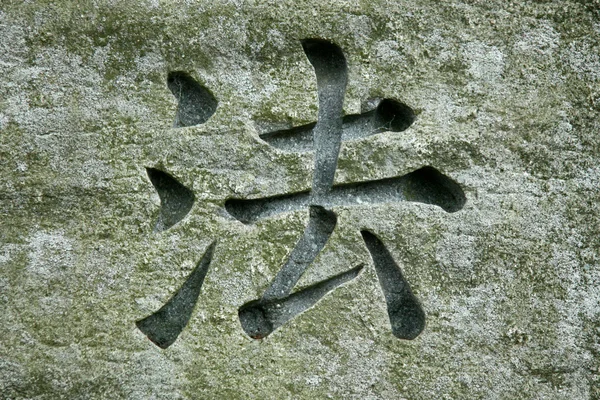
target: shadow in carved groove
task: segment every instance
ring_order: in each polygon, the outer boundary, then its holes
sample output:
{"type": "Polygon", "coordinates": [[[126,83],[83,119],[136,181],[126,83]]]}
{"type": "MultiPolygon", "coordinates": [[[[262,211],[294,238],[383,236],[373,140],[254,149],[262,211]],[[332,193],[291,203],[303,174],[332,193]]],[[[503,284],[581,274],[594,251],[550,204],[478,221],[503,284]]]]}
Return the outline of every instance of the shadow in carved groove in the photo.
{"type": "MultiPolygon", "coordinates": [[[[447,212],[455,212],[461,210],[467,200],[464,193],[457,183],[434,168],[428,166],[399,177],[334,186],[328,196],[322,200],[321,205],[327,208],[338,206],[347,206],[361,204],[376,204],[403,201],[417,202],[439,206],[447,212]]],[[[225,207],[228,213],[241,222],[248,224],[282,213],[304,209],[311,203],[311,196],[309,191],[257,199],[228,199],[225,203],[225,207]]]]}
{"type": "Polygon", "coordinates": [[[201,85],[188,74],[181,71],[175,71],[169,73],[167,80],[168,87],[178,101],[178,105],[174,123],[174,127],[187,127],[204,123],[215,113],[218,102],[212,93],[205,87],[201,85]]]}
{"type": "Polygon", "coordinates": [[[363,238],[374,262],[376,272],[386,300],[388,313],[393,333],[398,338],[411,340],[417,337],[423,330],[425,326],[425,314],[419,302],[412,292],[408,283],[404,278],[400,269],[389,252],[378,238],[370,232],[365,230],[361,232],[363,238]]]}
{"type": "Polygon", "coordinates": [[[318,206],[311,206],[309,212],[309,222],[302,236],[290,254],[284,265],[260,300],[250,302],[241,307],[239,311],[240,322],[245,332],[254,339],[262,339],[291,319],[305,311],[320,300],[325,295],[339,286],[355,278],[361,270],[362,265],[301,290],[290,295],[294,287],[306,270],[323,248],[334,230],[337,219],[334,213],[318,206]]]}
{"type": "MultiPolygon", "coordinates": [[[[344,116],[342,120],[342,141],[355,140],[388,131],[399,132],[406,130],[415,121],[415,115],[411,108],[404,104],[392,99],[383,99],[375,109],[361,114],[349,115],[344,116]]],[[[272,146],[285,151],[296,152],[307,152],[313,150],[313,130],[316,123],[261,134],[260,138],[272,146]]]]}
{"type": "Polygon", "coordinates": [[[347,80],[347,64],[342,51],[337,45],[321,39],[308,39],[302,41],[302,46],[309,61],[314,68],[317,82],[319,109],[317,122],[313,130],[313,142],[315,151],[314,158],[314,170],[311,194],[312,201],[317,205],[330,190],[333,184],[341,142],[342,130],[343,103],[347,80]]]}
{"type": "MultiPolygon", "coordinates": [[[[300,239],[277,275],[261,297],[240,307],[238,314],[243,329],[251,338],[262,339],[315,304],[328,293],[357,277],[363,269],[361,265],[292,293],[295,286],[329,240],[337,223],[337,217],[331,208],[365,203],[370,204],[409,201],[435,205],[448,212],[456,212],[464,206],[466,199],[463,191],[457,183],[434,168],[427,166],[400,177],[339,185],[333,185],[342,140],[352,140],[387,131],[403,131],[413,123],[415,116],[411,108],[393,99],[383,99],[374,110],[357,115],[343,116],[343,104],[347,81],[347,65],[342,50],[334,44],[321,39],[309,39],[301,41],[304,51],[315,72],[319,99],[318,119],[316,123],[285,130],[262,134],[261,138],[271,145],[287,151],[314,151],[314,174],[310,191],[256,199],[226,199],[225,208],[236,219],[247,224],[281,213],[309,208],[309,221],[300,239]]],[[[425,314],[398,266],[380,239],[366,229],[361,234],[370,253],[385,297],[393,334],[398,338],[412,340],[421,333],[425,325],[425,314]]],[[[166,304],[153,314],[135,323],[161,349],[170,346],[188,323],[196,303],[213,254],[215,243],[213,242],[183,285],[166,304]]],[[[179,101],[175,127],[195,125],[205,122],[216,111],[217,101],[209,91],[183,72],[170,72],[167,85],[179,101]]],[[[147,168],[148,174],[161,199],[161,209],[155,230],[165,230],[177,223],[187,215],[194,203],[194,194],[170,175],[157,169],[147,168]]]]}
{"type": "Polygon", "coordinates": [[[274,279],[272,284],[266,291],[263,296],[264,299],[281,298],[290,294],[293,288],[310,264],[324,247],[326,243],[329,239],[337,223],[337,218],[334,213],[319,206],[311,206],[309,210],[309,222],[302,236],[290,254],[289,258],[274,279]]]}
{"type": "Polygon", "coordinates": [[[315,284],[292,294],[284,298],[276,298],[269,300],[261,299],[246,304],[240,308],[239,313],[240,322],[245,332],[253,339],[260,339],[264,338],[290,320],[302,313],[315,304],[328,293],[332,291],[341,285],[357,277],[364,266],[360,265],[352,269],[315,284]]]}
{"type": "Polygon", "coordinates": [[[137,327],[153,342],[158,346],[165,349],[175,342],[178,336],[188,323],[192,312],[197,302],[201,288],[209,267],[214,252],[215,242],[213,242],[207,249],[201,260],[178,291],[175,294],[166,304],[153,314],[143,319],[136,322],[137,327]]]}
{"type": "Polygon", "coordinates": [[[171,227],[183,219],[191,209],[194,203],[195,197],[192,191],[187,188],[180,183],[173,177],[165,172],[152,168],[146,168],[150,180],[157,191],[161,202],[161,207],[157,221],[154,230],[156,232],[163,231],[171,227]]]}
{"type": "MultiPolygon", "coordinates": [[[[462,189],[456,182],[431,166],[426,166],[400,177],[333,186],[341,140],[353,140],[387,131],[404,131],[415,121],[415,114],[407,105],[391,99],[383,99],[374,110],[357,115],[343,116],[343,103],[347,80],[347,66],[342,50],[334,44],[320,39],[302,40],[304,51],[316,74],[319,105],[318,121],[312,124],[261,134],[261,138],[270,145],[286,151],[314,151],[314,173],[311,189],[303,192],[256,199],[226,199],[225,206],[227,212],[242,223],[249,224],[277,214],[309,208],[309,222],[303,234],[283,266],[261,298],[245,304],[239,310],[240,323],[247,334],[254,339],[263,339],[285,323],[307,309],[336,287],[357,277],[362,269],[362,265],[293,293],[294,286],[325,245],[336,225],[337,218],[332,208],[366,203],[372,204],[408,201],[436,205],[448,212],[455,212],[463,208],[466,198],[462,189]]],[[[393,334],[398,338],[412,340],[421,333],[425,325],[425,314],[398,266],[381,241],[370,232],[363,230],[361,234],[373,259],[377,275],[385,296],[393,334]]]]}

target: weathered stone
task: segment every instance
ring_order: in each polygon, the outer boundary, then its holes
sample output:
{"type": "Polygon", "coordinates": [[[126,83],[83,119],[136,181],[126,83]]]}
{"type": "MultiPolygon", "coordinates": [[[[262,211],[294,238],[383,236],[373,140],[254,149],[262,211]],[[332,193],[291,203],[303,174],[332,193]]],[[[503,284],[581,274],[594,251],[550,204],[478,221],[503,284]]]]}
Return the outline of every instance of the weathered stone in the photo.
{"type": "MultiPolygon", "coordinates": [[[[0,327],[0,397],[10,399],[105,398],[109,399],[284,398],[428,399],[507,398],[600,399],[600,4],[599,0],[529,3],[492,2],[254,2],[63,1],[59,2],[3,0],[0,10],[0,299],[3,321],[0,327]],[[310,221],[308,203],[334,211],[337,222],[316,259],[289,261],[309,266],[295,285],[273,284],[310,221]],[[342,141],[332,190],[325,173],[321,195],[312,197],[315,152],[322,151],[310,138],[316,132],[337,132],[342,141]],[[301,207],[243,224],[224,205],[307,192],[301,207]],[[342,120],[335,120],[337,100],[327,97],[328,115],[316,93],[339,96],[341,63],[322,69],[305,52],[307,38],[339,48],[345,58],[347,78],[342,120]],[[257,300],[271,325],[285,319],[278,307],[285,303],[294,315],[278,327],[254,328],[263,339],[251,339],[240,322],[240,309],[257,300]],[[160,349],[135,324],[153,315],[185,325],[180,333],[167,329],[160,349]],[[164,305],[178,293],[187,313],[198,285],[202,286],[188,323],[164,305]],[[378,188],[364,199],[362,182],[390,179],[400,179],[395,193],[378,188]],[[330,74],[331,92],[317,85],[316,74],[330,74]],[[213,247],[205,279],[199,263],[213,242],[213,247]],[[313,127],[319,116],[327,114],[330,124],[313,127]],[[402,325],[402,313],[410,313],[412,325],[402,325]],[[340,190],[352,201],[337,201],[340,190]]],[[[338,144],[326,141],[322,148],[335,149],[338,144]]]]}

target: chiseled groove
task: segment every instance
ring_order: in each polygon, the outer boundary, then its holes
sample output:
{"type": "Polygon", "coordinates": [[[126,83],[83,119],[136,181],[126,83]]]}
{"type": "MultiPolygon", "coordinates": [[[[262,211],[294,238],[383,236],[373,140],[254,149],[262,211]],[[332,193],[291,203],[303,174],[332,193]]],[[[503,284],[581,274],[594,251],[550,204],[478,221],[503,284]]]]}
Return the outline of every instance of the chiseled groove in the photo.
{"type": "Polygon", "coordinates": [[[270,300],[261,299],[245,304],[239,311],[239,318],[243,329],[249,336],[255,339],[263,339],[288,321],[302,313],[311,307],[326,295],[341,285],[357,277],[360,272],[363,268],[362,264],[350,270],[342,273],[315,284],[292,294],[284,298],[277,298],[270,300]]]}
{"type": "MultiPolygon", "coordinates": [[[[415,120],[414,112],[405,104],[392,99],[383,99],[376,109],[361,114],[347,115],[343,117],[342,134],[342,141],[356,140],[388,131],[399,132],[406,130],[415,120]]],[[[306,152],[313,151],[313,130],[315,123],[261,134],[260,138],[272,146],[284,151],[293,152],[306,152]]]]}
{"type": "MultiPolygon", "coordinates": [[[[379,180],[339,185],[333,187],[332,191],[321,201],[321,205],[326,208],[331,208],[337,206],[348,206],[366,203],[374,204],[398,202],[403,200],[439,206],[447,212],[456,212],[463,208],[466,198],[461,188],[457,183],[434,168],[427,166],[403,176],[379,180]]],[[[230,199],[225,202],[225,207],[228,213],[241,222],[248,224],[282,213],[300,210],[306,208],[311,202],[310,193],[306,191],[287,195],[256,199],[230,199]]]]}
{"type": "Polygon", "coordinates": [[[168,229],[183,219],[190,211],[195,201],[195,197],[192,191],[180,183],[174,177],[163,171],[152,168],[146,168],[147,173],[150,180],[157,192],[161,202],[161,206],[159,214],[154,230],[156,233],[168,229]]]}
{"type": "Polygon", "coordinates": [[[316,74],[319,104],[319,110],[317,123],[313,130],[313,140],[315,152],[314,171],[311,195],[314,203],[318,204],[324,195],[330,191],[333,184],[341,142],[342,126],[343,104],[347,81],[347,67],[345,58],[341,49],[333,43],[319,39],[308,39],[301,42],[307,58],[314,68],[316,74]]]}
{"type": "Polygon", "coordinates": [[[200,291],[212,259],[215,246],[214,241],[207,249],[199,263],[191,273],[181,287],[166,304],[157,311],[149,316],[136,322],[137,327],[154,343],[161,348],[165,349],[175,342],[176,339],[188,323],[199,296],[200,291]]]}
{"type": "Polygon", "coordinates": [[[167,85],[177,100],[178,104],[176,115],[174,122],[174,128],[198,125],[204,123],[215,113],[218,103],[216,99],[209,89],[201,85],[188,74],[182,71],[174,71],[169,73],[167,80],[167,85]]]}
{"type": "Polygon", "coordinates": [[[386,300],[388,313],[393,333],[398,338],[410,340],[415,339],[423,330],[425,326],[425,314],[418,300],[412,292],[400,269],[389,252],[378,238],[370,232],[366,231],[360,231],[373,260],[378,278],[386,300]]]}
{"type": "Polygon", "coordinates": [[[283,298],[289,295],[300,278],[319,253],[324,247],[331,235],[337,223],[337,218],[334,213],[319,206],[311,206],[309,210],[309,222],[302,236],[293,249],[284,265],[274,279],[270,286],[263,295],[263,300],[269,300],[279,298],[283,298]]]}
{"type": "Polygon", "coordinates": [[[264,133],[259,135],[259,137],[273,147],[290,152],[307,152],[313,150],[313,130],[316,124],[317,123],[312,123],[303,125],[286,129],[278,130],[264,133]]]}

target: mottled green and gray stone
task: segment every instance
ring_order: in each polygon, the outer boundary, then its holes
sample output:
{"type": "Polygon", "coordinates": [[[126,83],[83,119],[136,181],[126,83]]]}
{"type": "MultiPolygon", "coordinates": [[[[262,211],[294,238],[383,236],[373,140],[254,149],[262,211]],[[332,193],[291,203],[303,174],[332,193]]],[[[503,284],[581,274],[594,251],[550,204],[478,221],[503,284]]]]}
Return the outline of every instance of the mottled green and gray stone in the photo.
{"type": "Polygon", "coordinates": [[[10,399],[286,399],[598,399],[600,395],[600,6],[599,0],[526,2],[486,1],[181,1],[40,1],[2,0],[0,10],[0,397],[10,399]],[[335,207],[338,224],[326,246],[298,283],[299,290],[364,263],[363,272],[260,342],[246,336],[238,319],[238,307],[261,296],[306,228],[308,211],[288,212],[246,227],[222,211],[227,197],[256,198],[308,190],[312,181],[313,155],[283,152],[258,139],[263,132],[316,122],[318,107],[315,75],[299,41],[308,38],[328,39],[342,48],[349,67],[344,114],[360,114],[377,98],[392,98],[413,108],[417,118],[409,129],[342,143],[334,183],[341,184],[399,176],[429,165],[455,180],[466,193],[465,207],[451,214],[436,206],[406,202],[335,207]],[[399,340],[392,334],[383,293],[360,230],[372,231],[385,245],[425,311],[426,327],[415,340],[399,340]],[[134,324],[162,307],[183,284],[214,239],[218,241],[195,310],[177,340],[166,351],[153,344],[134,324]],[[208,90],[217,102],[215,113],[202,125],[174,128],[178,106],[166,80],[172,71],[183,72],[208,90]],[[166,230],[155,232],[161,201],[145,169],[164,170],[193,192],[195,202],[185,218],[166,230]]]}

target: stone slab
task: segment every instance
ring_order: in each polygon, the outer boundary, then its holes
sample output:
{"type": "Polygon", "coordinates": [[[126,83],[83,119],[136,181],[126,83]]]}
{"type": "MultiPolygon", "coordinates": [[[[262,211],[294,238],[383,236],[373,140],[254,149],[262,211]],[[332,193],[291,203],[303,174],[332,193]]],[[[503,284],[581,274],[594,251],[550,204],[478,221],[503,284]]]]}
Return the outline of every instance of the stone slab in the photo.
{"type": "MultiPolygon", "coordinates": [[[[194,399],[198,398],[265,399],[592,399],[600,398],[600,6],[599,0],[530,2],[480,1],[332,1],[41,1],[3,0],[0,11],[0,397],[8,399],[194,399]],[[249,225],[236,220],[224,209],[227,199],[255,199],[310,191],[314,174],[313,152],[286,151],[268,144],[263,134],[309,125],[320,117],[316,74],[301,42],[319,38],[340,47],[348,66],[343,111],[346,116],[373,112],[382,98],[397,101],[415,113],[409,127],[392,131],[373,125],[376,134],[341,142],[334,186],[399,177],[429,166],[456,183],[466,198],[460,209],[448,212],[431,201],[359,201],[331,205],[338,223],[293,290],[302,290],[339,275],[332,291],[261,340],[251,339],[237,317],[240,307],[263,296],[310,222],[308,208],[282,212],[249,225]],[[381,281],[361,232],[368,231],[383,243],[424,312],[425,327],[413,341],[394,337],[381,281]],[[183,330],[165,350],[154,344],[135,324],[163,307],[189,278],[212,243],[216,241],[206,276],[195,275],[201,287],[188,321],[177,319],[183,330]],[[170,174],[183,188],[150,174],[153,170],[170,174]],[[165,212],[167,193],[176,200],[165,212]],[[342,275],[361,264],[356,276],[342,275]]],[[[421,198],[404,188],[405,200],[421,198]]]]}

